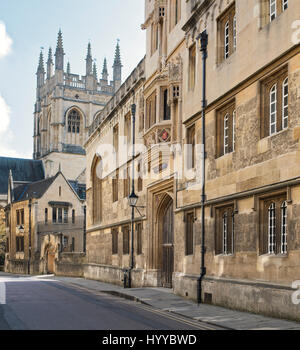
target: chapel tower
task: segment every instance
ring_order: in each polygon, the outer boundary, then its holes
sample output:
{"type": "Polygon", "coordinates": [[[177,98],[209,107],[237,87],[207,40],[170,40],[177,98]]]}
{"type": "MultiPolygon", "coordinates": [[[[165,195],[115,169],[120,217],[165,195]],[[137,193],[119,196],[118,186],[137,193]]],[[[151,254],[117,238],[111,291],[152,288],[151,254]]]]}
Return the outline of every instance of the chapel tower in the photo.
{"type": "Polygon", "coordinates": [[[45,72],[43,52],[40,53],[37,74],[37,91],[34,115],[34,149],[33,158],[43,160],[46,177],[53,176],[60,167],[68,180],[74,181],[85,182],[85,156],[84,143],[87,138],[89,127],[95,118],[104,107],[121,85],[122,75],[122,68],[119,43],[117,43],[113,68],[113,80],[109,82],[106,57],[103,66],[102,77],[98,81],[96,60],[92,57],[92,46],[90,42],[88,44],[86,58],[86,71],[84,76],[72,73],[70,61],[65,69],[65,55],[62,31],[59,29],[55,54],[55,62],[53,62],[52,48],[49,48],[45,72]]]}

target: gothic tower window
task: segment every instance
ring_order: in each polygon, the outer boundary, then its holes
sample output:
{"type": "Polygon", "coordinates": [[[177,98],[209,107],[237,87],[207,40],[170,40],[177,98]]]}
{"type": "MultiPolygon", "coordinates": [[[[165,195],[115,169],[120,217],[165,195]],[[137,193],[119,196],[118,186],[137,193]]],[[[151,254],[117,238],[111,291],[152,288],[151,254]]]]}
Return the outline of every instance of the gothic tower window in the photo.
{"type": "Polygon", "coordinates": [[[69,111],[66,118],[66,143],[70,145],[79,145],[81,146],[83,142],[84,133],[83,122],[83,118],[82,113],[80,113],[78,109],[74,108],[69,111]]]}
{"type": "Polygon", "coordinates": [[[68,118],[68,132],[71,133],[75,133],[79,134],[80,132],[80,121],[81,119],[79,114],[77,110],[73,110],[69,113],[68,118]]]}

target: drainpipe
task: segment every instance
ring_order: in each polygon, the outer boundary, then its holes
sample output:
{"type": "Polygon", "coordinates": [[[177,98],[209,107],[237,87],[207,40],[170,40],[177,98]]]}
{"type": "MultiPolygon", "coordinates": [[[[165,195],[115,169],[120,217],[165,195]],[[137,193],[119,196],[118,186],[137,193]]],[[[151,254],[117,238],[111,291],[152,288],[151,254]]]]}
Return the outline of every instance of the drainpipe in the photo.
{"type": "Polygon", "coordinates": [[[206,67],[207,53],[208,35],[205,29],[197,38],[197,39],[201,45],[200,51],[202,52],[203,73],[202,86],[202,148],[202,165],[202,184],[201,207],[201,272],[199,277],[197,281],[197,301],[199,305],[203,302],[202,297],[202,280],[206,274],[205,257],[206,248],[205,250],[205,203],[206,199],[205,188],[205,160],[206,156],[205,137],[205,113],[207,104],[206,99],[206,67]]]}
{"type": "Polygon", "coordinates": [[[28,275],[30,275],[30,271],[31,255],[31,251],[32,247],[31,242],[31,236],[32,224],[31,219],[32,205],[32,201],[33,200],[29,199],[29,206],[28,204],[29,210],[29,232],[28,239],[29,243],[28,252],[28,275]]]}
{"type": "Polygon", "coordinates": [[[86,204],[83,208],[84,214],[83,232],[83,251],[86,255],[86,204]]]}

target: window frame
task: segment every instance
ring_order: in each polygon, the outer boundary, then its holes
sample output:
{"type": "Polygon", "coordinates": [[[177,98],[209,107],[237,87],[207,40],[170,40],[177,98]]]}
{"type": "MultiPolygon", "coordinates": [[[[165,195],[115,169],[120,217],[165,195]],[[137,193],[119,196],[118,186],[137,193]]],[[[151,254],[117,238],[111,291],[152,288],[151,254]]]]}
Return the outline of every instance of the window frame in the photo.
{"type": "MultiPolygon", "coordinates": [[[[97,157],[94,162],[92,169],[92,185],[93,207],[93,224],[97,224],[101,223],[102,219],[103,205],[102,206],[103,198],[102,177],[101,180],[98,176],[97,171],[98,166],[100,166],[102,159],[98,157],[97,157]]],[[[73,222],[73,216],[72,217],[72,224],[73,222]]],[[[73,211],[72,210],[72,215],[73,215],[73,211]]]]}
{"type": "Polygon", "coordinates": [[[136,253],[139,257],[140,254],[141,256],[143,252],[142,247],[143,247],[142,240],[143,225],[140,221],[140,223],[137,223],[135,227],[136,231],[136,241],[137,246],[136,253]]]}
{"type": "Polygon", "coordinates": [[[117,255],[118,253],[118,240],[119,230],[118,228],[114,228],[111,230],[112,238],[112,255],[117,255]]]}
{"type": "Polygon", "coordinates": [[[287,194],[286,192],[277,193],[260,198],[260,229],[259,252],[260,255],[271,255],[275,256],[280,255],[288,256],[288,221],[289,223],[287,194]]]}
{"type": "Polygon", "coordinates": [[[123,255],[129,255],[130,253],[130,227],[128,226],[124,226],[122,227],[123,241],[123,255]]]}
{"type": "Polygon", "coordinates": [[[234,204],[232,203],[215,208],[216,225],[215,234],[215,255],[230,256],[234,255],[235,251],[235,218],[236,214],[234,204]]]}
{"type": "Polygon", "coordinates": [[[68,133],[76,134],[80,134],[81,130],[81,120],[82,120],[80,112],[76,109],[72,109],[68,114],[67,124],[68,126],[68,133]]]}
{"type": "Polygon", "coordinates": [[[283,130],[288,128],[289,112],[288,110],[289,106],[289,85],[288,86],[289,80],[287,76],[286,78],[282,84],[282,128],[283,130]],[[285,105],[285,99],[287,99],[287,103],[285,105]],[[287,89],[287,93],[286,94],[285,89],[287,89]],[[287,113],[285,116],[285,111],[287,111],[287,113]],[[286,125],[285,123],[286,120],[286,125]]]}
{"type": "Polygon", "coordinates": [[[219,158],[225,155],[230,153],[235,152],[236,149],[235,140],[233,140],[233,136],[236,140],[236,122],[237,116],[235,100],[233,100],[228,103],[216,111],[216,158],[219,158]],[[228,117],[227,124],[227,129],[225,128],[226,122],[226,117],[228,117]],[[228,145],[225,143],[227,138],[228,142],[228,145]],[[226,129],[228,133],[226,137],[226,129]]]}
{"type": "Polygon", "coordinates": [[[196,47],[196,43],[193,43],[189,49],[189,72],[188,79],[189,77],[189,82],[188,87],[189,85],[189,91],[194,91],[196,83],[196,66],[197,56],[196,51],[197,53],[196,47]]]}
{"type": "Polygon", "coordinates": [[[112,179],[112,199],[113,203],[117,202],[119,199],[119,170],[118,168],[115,172],[115,174],[112,179]]]}
{"type": "Polygon", "coordinates": [[[188,150],[191,149],[191,156],[189,151],[188,153],[187,151],[187,169],[194,169],[196,166],[196,129],[195,124],[191,125],[187,128],[187,145],[192,146],[188,148],[188,150]]]}
{"type": "Polygon", "coordinates": [[[185,213],[185,256],[189,256],[194,255],[194,239],[195,241],[194,229],[195,217],[194,212],[189,212],[185,213]]]}
{"type": "Polygon", "coordinates": [[[261,96],[261,138],[269,137],[273,136],[282,131],[288,129],[289,119],[289,88],[288,69],[288,65],[282,67],[261,80],[260,84],[261,96]],[[273,114],[275,117],[276,121],[272,123],[272,108],[272,104],[275,105],[276,113],[273,112],[273,114]],[[284,121],[283,118],[285,109],[287,111],[287,115],[284,121]],[[284,105],[284,95],[287,101],[287,106],[284,105]],[[272,103],[271,98],[273,92],[275,98],[272,103]],[[273,133],[271,127],[276,125],[275,131],[273,133]],[[284,94],[284,88],[287,88],[287,95],[284,94]],[[284,122],[285,120],[288,127],[284,127],[284,122]],[[276,85],[276,91],[272,91],[276,85]],[[284,85],[286,81],[286,85],[284,85]]]}
{"type": "Polygon", "coordinates": [[[237,25],[236,6],[234,1],[217,19],[218,35],[218,65],[225,61],[236,51],[237,43],[237,25]]]}

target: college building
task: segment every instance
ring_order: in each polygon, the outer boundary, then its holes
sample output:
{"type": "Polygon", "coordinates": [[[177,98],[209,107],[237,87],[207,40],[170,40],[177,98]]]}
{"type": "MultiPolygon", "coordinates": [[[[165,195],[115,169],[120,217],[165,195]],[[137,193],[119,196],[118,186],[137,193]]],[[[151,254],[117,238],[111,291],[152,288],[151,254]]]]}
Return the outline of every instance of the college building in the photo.
{"type": "Polygon", "coordinates": [[[131,224],[134,223],[132,286],[137,287],[147,286],[172,288],[179,295],[196,300],[232,308],[299,320],[299,306],[292,303],[292,283],[300,277],[300,154],[299,93],[300,89],[299,2],[290,0],[252,0],[248,1],[216,0],[145,0],[145,21],[141,28],[146,31],[147,49],[145,57],[93,121],[89,129],[89,136],[85,144],[87,193],[87,255],[83,270],[84,277],[115,283],[123,284],[125,270],[132,266],[131,224]],[[134,185],[138,201],[132,221],[132,210],[128,198],[132,190],[132,161],[135,168],[134,185]],[[135,144],[135,157],[131,157],[133,140],[135,144]],[[202,51],[207,38],[207,55],[202,51]]]}

